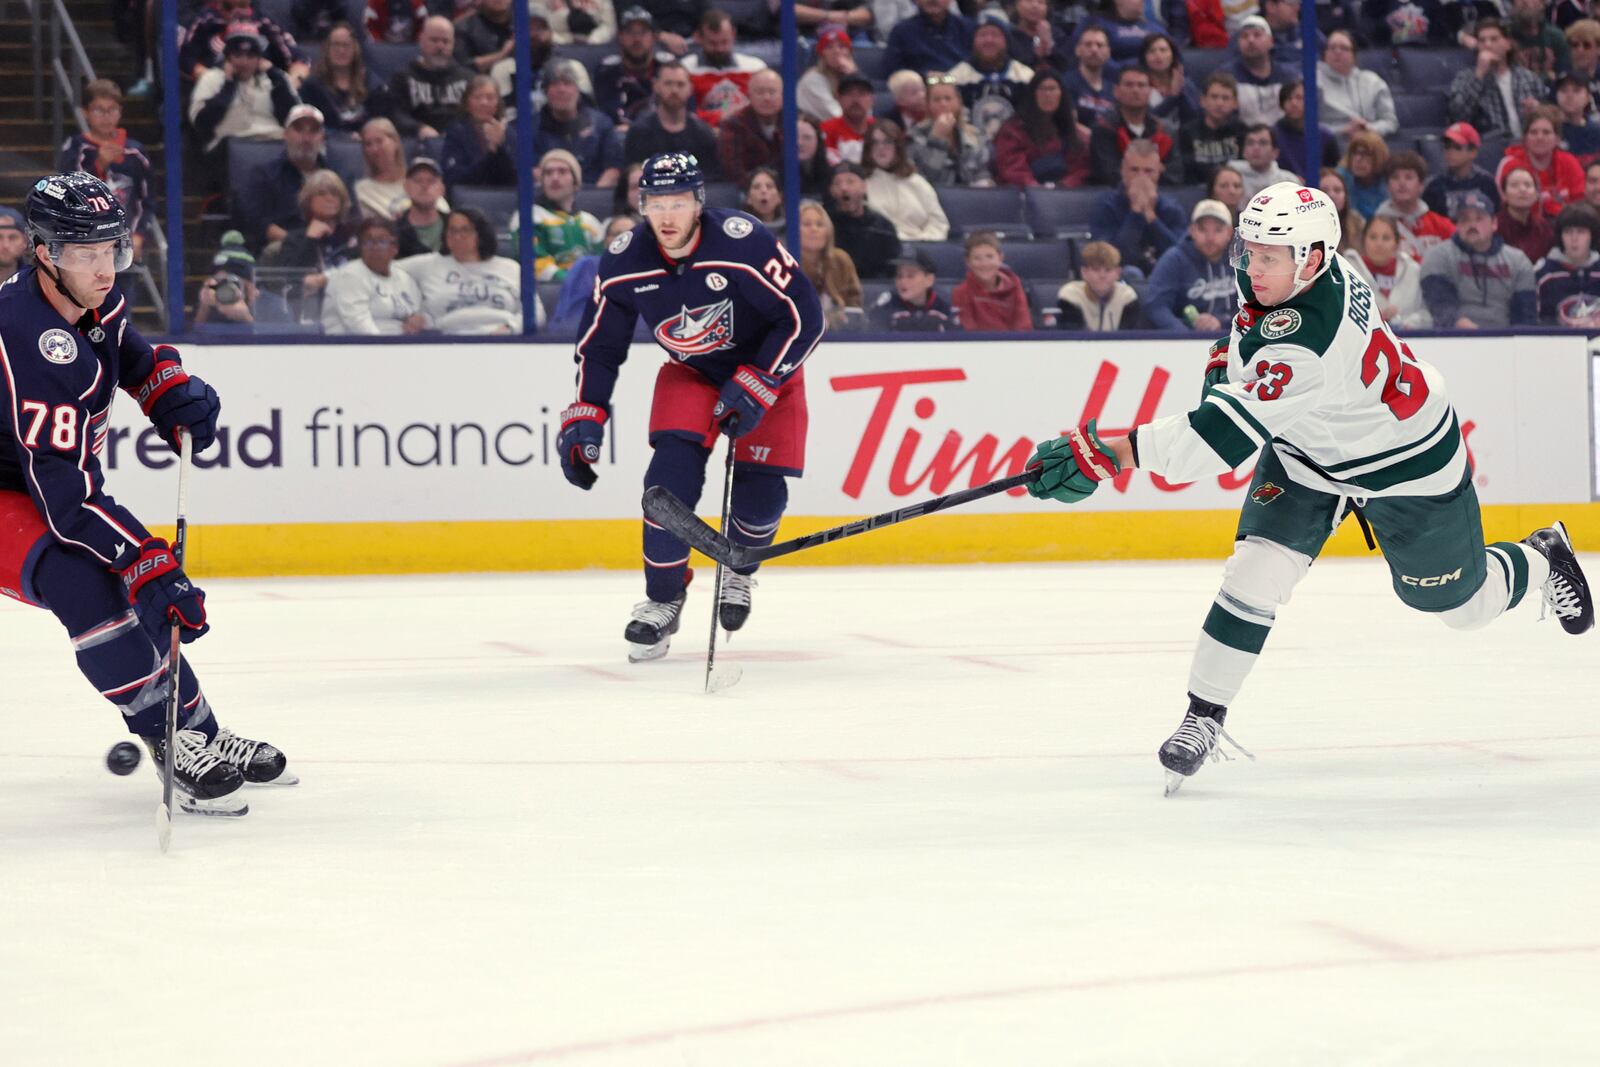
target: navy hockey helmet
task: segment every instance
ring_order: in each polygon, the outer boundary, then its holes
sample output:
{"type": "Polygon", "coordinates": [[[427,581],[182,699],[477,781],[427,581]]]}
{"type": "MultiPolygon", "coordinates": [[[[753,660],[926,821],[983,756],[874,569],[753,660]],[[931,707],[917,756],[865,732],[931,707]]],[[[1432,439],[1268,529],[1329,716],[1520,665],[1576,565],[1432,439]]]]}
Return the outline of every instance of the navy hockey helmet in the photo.
{"type": "Polygon", "coordinates": [[[697,157],[687,152],[665,152],[648,157],[643,163],[640,175],[639,188],[641,203],[651,195],[687,192],[694,192],[697,204],[705,204],[705,176],[697,157]]]}
{"type": "Polygon", "coordinates": [[[100,179],[86,172],[54,174],[40,179],[29,193],[24,204],[24,213],[31,246],[45,245],[53,262],[61,266],[63,250],[67,245],[85,245],[115,242],[114,265],[119,272],[131,265],[133,254],[131,228],[127,214],[112,190],[100,179]]]}

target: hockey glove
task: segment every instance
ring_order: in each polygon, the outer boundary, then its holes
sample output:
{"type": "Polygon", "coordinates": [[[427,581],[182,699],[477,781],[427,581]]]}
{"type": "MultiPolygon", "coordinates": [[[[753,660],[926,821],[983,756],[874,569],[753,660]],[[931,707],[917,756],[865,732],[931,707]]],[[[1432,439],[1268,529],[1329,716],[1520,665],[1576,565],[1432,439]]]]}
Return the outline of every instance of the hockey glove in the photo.
{"type": "Polygon", "coordinates": [[[167,542],[159,538],[153,538],[141,544],[138,556],[119,572],[129,600],[142,624],[159,648],[165,648],[169,637],[168,628],[174,620],[179,623],[181,642],[188,643],[204,635],[210,629],[206,620],[205,595],[187,576],[177,562],[167,542]]]}
{"type": "Polygon", "coordinates": [[[199,378],[189,376],[180,364],[171,359],[163,359],[158,347],[156,365],[149,377],[134,392],[140,406],[164,439],[176,446],[176,429],[186,428],[192,437],[194,453],[203,452],[214,441],[220,408],[220,399],[215,390],[199,378]]]}
{"type": "Polygon", "coordinates": [[[600,458],[607,412],[595,405],[576,402],[562,412],[562,424],[557,439],[557,449],[563,473],[569,482],[583,490],[589,490],[598,479],[592,467],[600,458]]]}
{"type": "Polygon", "coordinates": [[[1226,384],[1228,380],[1229,354],[1229,338],[1222,338],[1211,345],[1202,386],[1202,400],[1214,387],[1226,384]]]}
{"type": "Polygon", "coordinates": [[[721,431],[734,440],[753,432],[766,413],[777,401],[781,387],[775,379],[749,365],[743,365],[723,386],[713,412],[713,417],[721,431]]]}
{"type": "Polygon", "coordinates": [[[1116,475],[1121,469],[1110,448],[1101,441],[1095,429],[1095,419],[1060,437],[1039,444],[1028,461],[1027,468],[1040,468],[1038,477],[1027,484],[1028,493],[1036,498],[1050,498],[1066,503],[1076,503],[1090,496],[1101,481],[1116,475]]]}

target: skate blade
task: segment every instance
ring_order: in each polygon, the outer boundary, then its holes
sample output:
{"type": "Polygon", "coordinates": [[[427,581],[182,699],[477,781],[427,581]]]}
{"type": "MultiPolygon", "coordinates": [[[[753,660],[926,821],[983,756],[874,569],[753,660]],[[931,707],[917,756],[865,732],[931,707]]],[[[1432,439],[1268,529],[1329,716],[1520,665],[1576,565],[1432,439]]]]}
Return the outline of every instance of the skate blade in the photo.
{"type": "Polygon", "coordinates": [[[632,663],[638,663],[647,662],[659,659],[665,656],[670,646],[670,639],[651,645],[644,645],[629,643],[628,660],[632,663]]]}
{"type": "Polygon", "coordinates": [[[287,769],[276,778],[269,781],[259,782],[245,781],[245,785],[260,788],[283,787],[298,785],[300,781],[299,776],[287,769]]]}
{"type": "Polygon", "coordinates": [[[742,667],[736,664],[728,664],[715,667],[709,674],[706,681],[705,692],[709,694],[714,694],[730,688],[737,684],[742,678],[742,667]]]}
{"type": "Polygon", "coordinates": [[[180,810],[188,814],[211,817],[241,817],[249,812],[248,804],[235,793],[224,797],[205,800],[180,796],[175,796],[175,800],[180,810]]]}
{"type": "Polygon", "coordinates": [[[1176,794],[1187,780],[1187,776],[1171,770],[1165,770],[1165,781],[1164,796],[1170,797],[1176,794]]]}

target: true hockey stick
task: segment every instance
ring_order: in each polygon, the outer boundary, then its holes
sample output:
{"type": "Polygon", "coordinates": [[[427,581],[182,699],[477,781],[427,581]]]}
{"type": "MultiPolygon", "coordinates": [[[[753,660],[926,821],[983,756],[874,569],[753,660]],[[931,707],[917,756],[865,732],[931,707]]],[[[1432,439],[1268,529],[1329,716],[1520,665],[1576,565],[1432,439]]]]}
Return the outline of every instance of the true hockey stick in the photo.
{"type": "MultiPolygon", "coordinates": [[[[718,561],[715,573],[711,611],[711,624],[706,665],[705,692],[711,694],[730,687],[738,682],[742,676],[742,669],[736,665],[725,665],[720,668],[715,668],[715,656],[720,617],[720,598],[724,577],[724,565],[718,561]]],[[[721,515],[721,536],[726,542],[731,512],[731,494],[734,475],[734,463],[736,443],[731,437],[727,443],[727,452],[721,515]]]]}
{"type": "Polygon", "coordinates": [[[1019,474],[947,495],[933,498],[826,530],[764,547],[733,545],[725,533],[720,533],[698,518],[690,507],[664,487],[654,486],[645,491],[642,509],[648,518],[693,548],[722,565],[738,568],[896,524],[903,521],[955,507],[1025,485],[1037,477],[1037,470],[1031,469],[1019,474]]]}
{"type": "MultiPolygon", "coordinates": [[[[180,658],[180,625],[175,616],[170,624],[170,642],[167,669],[168,687],[165,720],[165,769],[161,805],[157,808],[156,819],[160,849],[164,854],[168,851],[171,841],[176,739],[179,700],[180,658]]],[[[192,455],[192,439],[186,428],[176,430],[180,446],[178,492],[175,535],[172,546],[174,560],[180,568],[183,563],[187,525],[186,516],[188,484],[192,455]]]]}

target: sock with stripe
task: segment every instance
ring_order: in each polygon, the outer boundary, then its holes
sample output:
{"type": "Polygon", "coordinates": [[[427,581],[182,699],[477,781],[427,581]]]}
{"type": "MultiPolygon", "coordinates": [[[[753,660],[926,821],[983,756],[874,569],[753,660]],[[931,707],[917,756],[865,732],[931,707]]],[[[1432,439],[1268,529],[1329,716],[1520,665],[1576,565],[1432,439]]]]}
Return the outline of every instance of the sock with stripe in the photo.
{"type": "MultiPolygon", "coordinates": [[[[693,509],[702,497],[709,451],[697,443],[669,434],[662,434],[653,441],[653,454],[645,479],[646,488],[659,485],[664,487],[693,509]]],[[[648,520],[643,521],[643,558],[647,596],[654,601],[669,604],[682,594],[687,576],[689,550],[686,544],[648,520]]]]}
{"type": "MultiPolygon", "coordinates": [[[[741,469],[735,472],[729,535],[732,542],[742,546],[765,547],[773,542],[788,499],[787,481],[784,476],[766,471],[741,469]]],[[[742,574],[753,574],[760,565],[756,564],[738,570],[742,574]]]]}

